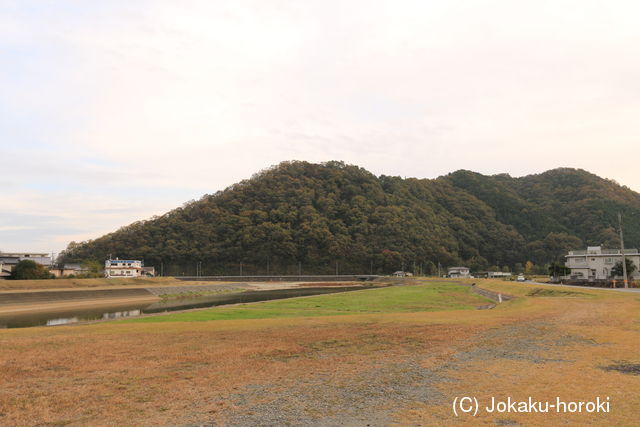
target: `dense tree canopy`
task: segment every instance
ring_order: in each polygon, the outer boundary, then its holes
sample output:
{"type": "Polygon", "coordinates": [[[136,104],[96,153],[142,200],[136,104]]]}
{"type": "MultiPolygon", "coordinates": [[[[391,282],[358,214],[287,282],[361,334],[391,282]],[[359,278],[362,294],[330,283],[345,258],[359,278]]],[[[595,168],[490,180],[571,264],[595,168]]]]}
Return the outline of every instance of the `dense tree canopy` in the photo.
{"type": "MultiPolygon", "coordinates": [[[[286,273],[339,273],[389,272],[399,269],[436,272],[438,263],[443,266],[466,264],[477,270],[492,266],[515,268],[530,261],[537,266],[562,260],[567,250],[581,248],[588,244],[616,244],[616,212],[630,215],[640,213],[640,194],[581,170],[560,169],[521,178],[512,178],[507,175],[486,176],[468,171],[460,171],[432,180],[373,175],[364,169],[339,162],[316,164],[304,162],[285,162],[215,194],[191,202],[160,217],[134,223],[95,240],[81,243],[72,242],[61,256],[62,261],[103,260],[109,255],[130,258],[141,258],[166,274],[194,274],[196,263],[201,262],[203,274],[237,274],[241,265],[245,274],[286,273]]],[[[634,221],[625,230],[629,246],[640,244],[640,227],[634,221]]]]}

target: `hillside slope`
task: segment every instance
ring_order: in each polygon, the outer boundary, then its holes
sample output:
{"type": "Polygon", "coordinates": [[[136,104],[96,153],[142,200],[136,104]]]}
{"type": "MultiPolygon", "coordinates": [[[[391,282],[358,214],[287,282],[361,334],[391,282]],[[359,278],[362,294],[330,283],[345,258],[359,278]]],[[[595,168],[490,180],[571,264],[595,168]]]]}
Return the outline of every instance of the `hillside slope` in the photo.
{"type": "MultiPolygon", "coordinates": [[[[70,244],[61,256],[61,261],[102,260],[109,255],[125,258],[144,258],[145,264],[164,269],[165,274],[194,274],[197,262],[201,262],[203,274],[238,274],[241,265],[244,274],[322,273],[390,272],[401,268],[434,272],[438,262],[444,266],[465,263],[478,270],[494,265],[513,267],[530,260],[539,265],[561,258],[567,249],[592,244],[619,245],[615,228],[618,210],[627,218],[640,218],[640,194],[582,170],[559,169],[519,178],[503,175],[487,176],[467,171],[459,171],[433,180],[384,176],[378,177],[359,167],[337,162],[314,164],[303,162],[284,162],[213,195],[208,195],[159,217],[137,222],[92,241],[70,244]]],[[[627,247],[640,245],[640,227],[636,221],[625,222],[627,247]]]]}

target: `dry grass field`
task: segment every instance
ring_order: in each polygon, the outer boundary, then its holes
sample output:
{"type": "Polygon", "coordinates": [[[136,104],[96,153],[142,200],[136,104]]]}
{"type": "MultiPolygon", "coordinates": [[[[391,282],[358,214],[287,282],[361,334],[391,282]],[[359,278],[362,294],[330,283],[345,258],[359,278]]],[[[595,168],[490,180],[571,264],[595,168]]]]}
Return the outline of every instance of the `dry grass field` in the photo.
{"type": "MultiPolygon", "coordinates": [[[[518,297],[489,310],[466,309],[431,311],[386,311],[339,315],[220,320],[103,323],[90,325],[0,330],[0,425],[142,425],[177,424],[270,425],[297,424],[330,425],[440,425],[447,424],[530,425],[586,424],[637,425],[640,403],[640,294],[477,280],[478,286],[518,297]],[[593,414],[525,413],[491,414],[481,409],[475,417],[453,415],[452,400],[464,396],[476,397],[484,407],[494,398],[581,401],[610,398],[610,413],[593,414]]],[[[317,297],[306,297],[305,304],[317,297]]]]}

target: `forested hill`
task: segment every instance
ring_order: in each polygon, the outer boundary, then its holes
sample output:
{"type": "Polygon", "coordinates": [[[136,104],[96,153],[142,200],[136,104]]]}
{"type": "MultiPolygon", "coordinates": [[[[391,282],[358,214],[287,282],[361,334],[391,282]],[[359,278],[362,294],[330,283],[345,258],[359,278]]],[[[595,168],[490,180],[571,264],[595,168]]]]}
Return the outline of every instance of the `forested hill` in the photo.
{"type": "Polygon", "coordinates": [[[400,269],[433,272],[438,262],[445,266],[464,264],[476,269],[485,269],[492,266],[511,267],[530,261],[539,266],[562,258],[568,249],[603,243],[607,247],[618,247],[617,212],[623,213],[626,247],[640,247],[640,194],[583,170],[557,169],[516,179],[505,174],[489,176],[462,170],[433,180],[374,175],[359,167],[337,162],[314,164],[303,162],[284,162],[224,190],[189,203],[162,216],[137,222],[94,240],[81,243],[72,242],[61,255],[61,261],[104,260],[110,253],[113,257],[141,259],[168,274],[195,274],[198,262],[203,274],[238,274],[241,267],[244,274],[289,273],[333,273],[337,268],[340,273],[387,273],[400,269]]]}

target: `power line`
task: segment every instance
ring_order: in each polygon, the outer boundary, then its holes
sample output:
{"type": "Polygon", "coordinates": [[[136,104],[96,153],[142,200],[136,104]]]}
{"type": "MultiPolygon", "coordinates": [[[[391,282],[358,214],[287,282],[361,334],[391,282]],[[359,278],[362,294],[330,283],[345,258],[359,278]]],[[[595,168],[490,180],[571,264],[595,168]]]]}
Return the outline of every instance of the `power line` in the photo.
{"type": "Polygon", "coordinates": [[[627,274],[626,261],[624,243],[622,224],[621,218],[621,214],[622,213],[618,212],[619,227],[620,235],[620,239],[622,258],[623,277],[624,283],[624,287],[628,289],[628,278],[627,274]]]}

